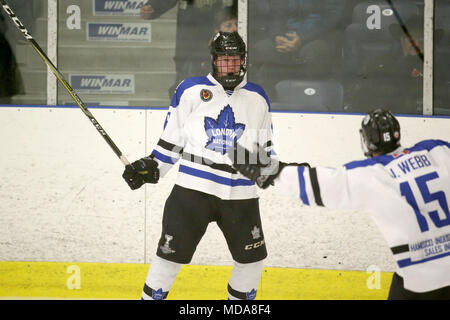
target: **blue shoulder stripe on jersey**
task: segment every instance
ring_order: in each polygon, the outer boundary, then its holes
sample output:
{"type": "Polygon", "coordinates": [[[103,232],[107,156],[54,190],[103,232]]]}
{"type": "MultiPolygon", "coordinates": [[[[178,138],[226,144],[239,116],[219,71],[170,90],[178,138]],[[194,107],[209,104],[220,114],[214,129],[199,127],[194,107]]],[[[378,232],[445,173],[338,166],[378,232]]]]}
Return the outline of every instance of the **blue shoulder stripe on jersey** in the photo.
{"type": "Polygon", "coordinates": [[[305,182],[304,175],[303,177],[305,167],[303,166],[298,166],[297,172],[298,170],[299,184],[300,194],[300,198],[305,205],[310,205],[307,195],[306,190],[305,182]]]}
{"type": "Polygon", "coordinates": [[[363,160],[361,160],[353,161],[344,165],[344,167],[348,170],[349,170],[361,167],[365,167],[374,165],[379,164],[381,164],[385,166],[395,159],[392,155],[381,155],[376,157],[363,160]]]}
{"type": "Polygon", "coordinates": [[[448,252],[435,256],[423,259],[424,260],[415,261],[411,261],[411,259],[409,258],[397,261],[399,268],[402,268],[407,267],[412,265],[424,263],[428,261],[443,258],[450,255],[450,252],[448,252]]]}
{"type": "Polygon", "coordinates": [[[245,86],[241,89],[245,89],[249,91],[255,92],[262,96],[265,99],[269,109],[269,111],[271,111],[271,107],[269,99],[264,90],[262,87],[256,84],[251,82],[247,82],[245,86]]]}
{"type": "Polygon", "coordinates": [[[423,150],[425,149],[429,151],[435,147],[438,146],[448,146],[446,147],[450,148],[450,143],[442,140],[435,139],[431,139],[429,140],[424,140],[420,142],[418,142],[415,146],[410,149],[410,151],[418,151],[423,150]],[[412,149],[416,148],[419,150],[414,150],[412,149]]]}
{"type": "Polygon", "coordinates": [[[173,97],[170,105],[175,108],[177,107],[184,92],[186,90],[193,86],[198,85],[204,85],[215,86],[215,84],[210,81],[206,76],[203,76],[199,77],[194,77],[188,78],[181,82],[177,88],[173,97]]]}
{"type": "Polygon", "coordinates": [[[450,149],[450,143],[442,140],[424,140],[419,142],[411,148],[405,148],[408,152],[407,154],[403,154],[395,158],[393,155],[382,155],[372,158],[357,161],[353,161],[344,165],[347,170],[349,170],[361,167],[365,167],[374,165],[378,164],[382,164],[384,166],[388,165],[392,161],[401,157],[413,153],[411,152],[416,152],[425,150],[429,151],[436,147],[441,146],[446,146],[450,149]]]}
{"type": "Polygon", "coordinates": [[[245,179],[231,179],[227,178],[208,172],[189,167],[184,165],[179,165],[179,172],[180,172],[204,179],[210,180],[217,183],[233,187],[238,186],[250,186],[255,185],[253,181],[245,179]]]}

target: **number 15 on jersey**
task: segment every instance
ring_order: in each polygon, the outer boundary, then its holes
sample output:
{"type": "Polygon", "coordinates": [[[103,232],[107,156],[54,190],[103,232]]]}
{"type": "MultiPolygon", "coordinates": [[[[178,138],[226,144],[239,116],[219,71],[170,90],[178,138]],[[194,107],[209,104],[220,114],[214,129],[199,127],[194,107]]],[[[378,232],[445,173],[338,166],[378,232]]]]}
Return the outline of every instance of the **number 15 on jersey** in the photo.
{"type": "Polygon", "coordinates": [[[415,178],[415,182],[419,190],[421,195],[418,195],[422,197],[425,205],[437,201],[444,214],[439,215],[438,210],[432,210],[428,212],[421,212],[417,203],[417,196],[414,194],[408,181],[400,183],[400,187],[401,195],[405,197],[408,203],[414,210],[421,232],[425,232],[429,230],[429,226],[425,214],[428,214],[431,220],[437,228],[441,228],[450,225],[450,214],[446,194],[442,190],[431,193],[427,182],[440,178],[437,172],[432,172],[415,178]]]}

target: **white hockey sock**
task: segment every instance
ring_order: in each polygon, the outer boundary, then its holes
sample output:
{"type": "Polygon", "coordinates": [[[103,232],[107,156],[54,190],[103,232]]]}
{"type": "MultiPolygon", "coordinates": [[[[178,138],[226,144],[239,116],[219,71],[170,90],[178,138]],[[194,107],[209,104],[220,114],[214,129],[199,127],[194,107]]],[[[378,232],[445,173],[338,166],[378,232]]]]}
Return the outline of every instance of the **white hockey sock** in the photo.
{"type": "Polygon", "coordinates": [[[177,275],[182,265],[182,264],[172,262],[161,258],[157,256],[155,256],[150,266],[148,274],[145,282],[143,291],[142,296],[142,300],[159,300],[166,299],[169,291],[176,278],[177,275]]]}
{"type": "Polygon", "coordinates": [[[233,270],[228,285],[228,300],[255,300],[256,294],[258,288],[259,282],[263,267],[263,260],[257,262],[245,264],[242,264],[235,261],[233,270]]]}

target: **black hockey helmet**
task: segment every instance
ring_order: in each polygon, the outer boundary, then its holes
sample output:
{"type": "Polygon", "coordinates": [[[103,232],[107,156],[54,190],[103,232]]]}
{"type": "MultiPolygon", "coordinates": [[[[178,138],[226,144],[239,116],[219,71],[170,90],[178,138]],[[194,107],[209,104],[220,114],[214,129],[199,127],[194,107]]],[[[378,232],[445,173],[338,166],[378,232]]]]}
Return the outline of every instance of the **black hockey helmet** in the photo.
{"type": "Polygon", "coordinates": [[[375,152],[385,154],[393,151],[400,146],[400,126],[398,120],[389,111],[382,109],[375,109],[363,118],[360,131],[361,141],[362,148],[365,156],[369,157],[373,157],[375,152]]]}
{"type": "Polygon", "coordinates": [[[247,63],[246,46],[243,40],[237,32],[226,32],[220,31],[215,36],[211,45],[212,64],[213,74],[214,78],[226,89],[233,89],[243,80],[246,70],[247,63]],[[218,67],[215,62],[219,56],[237,56],[238,54],[241,58],[240,67],[238,72],[231,72],[225,75],[219,76],[219,72],[218,67]]]}

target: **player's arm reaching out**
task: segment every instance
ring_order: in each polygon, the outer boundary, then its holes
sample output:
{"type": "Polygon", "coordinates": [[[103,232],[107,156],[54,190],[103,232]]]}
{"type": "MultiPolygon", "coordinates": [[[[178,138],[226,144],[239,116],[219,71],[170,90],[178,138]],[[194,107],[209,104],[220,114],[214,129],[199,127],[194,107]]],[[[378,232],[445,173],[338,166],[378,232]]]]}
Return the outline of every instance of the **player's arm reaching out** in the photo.
{"type": "MultiPolygon", "coordinates": [[[[379,193],[383,190],[388,190],[396,187],[383,163],[390,159],[389,153],[402,149],[400,142],[400,130],[399,123],[389,111],[381,109],[376,109],[364,117],[360,131],[361,137],[361,144],[364,154],[369,159],[358,161],[354,161],[338,168],[334,168],[319,166],[311,168],[302,164],[290,164],[262,159],[252,163],[233,164],[235,168],[245,176],[256,182],[259,187],[266,188],[270,185],[275,185],[275,189],[283,194],[297,196],[305,205],[316,206],[323,206],[336,209],[372,209],[373,203],[368,207],[368,199],[375,189],[379,193]],[[386,158],[375,160],[371,158],[386,154],[386,158]]],[[[382,196],[389,196],[388,192],[382,196]]]]}
{"type": "MultiPolygon", "coordinates": [[[[282,162],[268,156],[263,148],[259,148],[258,155],[249,156],[248,159],[258,159],[252,163],[234,163],[232,166],[242,174],[256,183],[261,188],[265,189],[272,185],[278,193],[299,198],[305,205],[312,206],[326,206],[332,208],[344,208],[348,209],[357,207],[358,205],[351,195],[346,168],[329,168],[323,167],[311,168],[308,163],[288,163],[282,162]],[[319,181],[317,172],[320,171],[320,181],[319,181]]],[[[239,145],[236,148],[238,153],[251,153],[239,145]]]]}
{"type": "Polygon", "coordinates": [[[271,156],[271,151],[267,150],[266,146],[258,146],[257,151],[255,152],[251,152],[240,145],[237,142],[234,149],[234,154],[238,156],[232,157],[231,153],[228,154],[233,163],[233,167],[245,176],[256,183],[261,188],[265,189],[271,185],[274,185],[274,181],[280,174],[283,169],[288,166],[297,167],[304,169],[305,167],[310,168],[309,163],[287,163],[279,161],[276,157],[271,156]],[[246,155],[244,156],[239,156],[240,155],[246,155]]]}

